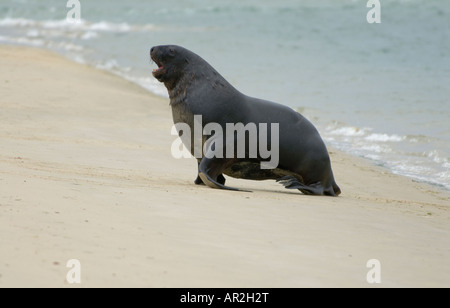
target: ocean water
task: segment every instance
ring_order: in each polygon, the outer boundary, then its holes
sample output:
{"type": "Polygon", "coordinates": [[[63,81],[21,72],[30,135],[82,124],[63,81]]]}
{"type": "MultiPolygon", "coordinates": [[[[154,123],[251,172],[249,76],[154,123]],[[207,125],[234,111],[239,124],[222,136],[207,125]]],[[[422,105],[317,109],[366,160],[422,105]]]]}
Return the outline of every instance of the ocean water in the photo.
{"type": "Polygon", "coordinates": [[[47,48],[63,54],[72,60],[110,71],[139,84],[155,94],[168,97],[165,88],[150,75],[155,66],[149,59],[149,50],[153,45],[168,44],[181,45],[196,52],[213,65],[224,77],[245,94],[282,103],[299,111],[314,123],[328,145],[365,158],[396,173],[450,190],[450,2],[437,0],[381,0],[381,24],[369,24],[365,18],[369,10],[366,0],[290,0],[286,1],[250,0],[231,1],[203,0],[125,1],[111,0],[81,1],[81,22],[74,24],[65,20],[69,9],[65,0],[1,0],[0,5],[0,44],[20,44],[47,48]]]}

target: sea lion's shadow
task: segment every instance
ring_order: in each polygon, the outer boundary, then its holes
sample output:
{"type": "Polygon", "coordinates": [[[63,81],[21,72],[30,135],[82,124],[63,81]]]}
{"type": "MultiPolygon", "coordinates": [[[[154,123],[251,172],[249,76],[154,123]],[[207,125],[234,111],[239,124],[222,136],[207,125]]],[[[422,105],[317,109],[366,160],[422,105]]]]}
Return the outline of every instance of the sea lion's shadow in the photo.
{"type": "MultiPolygon", "coordinates": [[[[270,193],[278,194],[295,195],[301,195],[306,196],[306,195],[299,191],[295,190],[290,190],[282,191],[284,190],[266,189],[258,189],[242,187],[238,187],[235,185],[234,187],[239,189],[240,190],[228,191],[228,192],[232,193],[241,194],[249,194],[270,193]]],[[[219,189],[207,187],[206,185],[194,185],[201,187],[205,189],[210,189],[222,191],[227,191],[226,189],[219,189]]],[[[191,185],[190,183],[188,184],[187,183],[184,185],[191,185]]]]}
{"type": "Polygon", "coordinates": [[[239,188],[245,190],[243,191],[236,191],[236,193],[272,193],[277,194],[296,195],[300,195],[307,196],[301,192],[297,190],[286,190],[286,191],[270,189],[260,189],[246,188],[243,187],[239,188]]]}

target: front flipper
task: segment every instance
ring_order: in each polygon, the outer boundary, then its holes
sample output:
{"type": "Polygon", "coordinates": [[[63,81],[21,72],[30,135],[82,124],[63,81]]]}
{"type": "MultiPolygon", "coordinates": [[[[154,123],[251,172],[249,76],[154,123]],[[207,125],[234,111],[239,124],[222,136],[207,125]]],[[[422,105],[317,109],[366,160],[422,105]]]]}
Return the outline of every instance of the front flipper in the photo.
{"type": "MultiPolygon", "coordinates": [[[[226,180],[224,176],[221,174],[219,174],[217,178],[217,182],[223,185],[224,185],[226,180]]],[[[198,175],[194,182],[197,185],[205,185],[205,184],[199,175],[198,175]]],[[[198,169],[200,165],[200,162],[198,162],[198,169]]]]}
{"type": "Polygon", "coordinates": [[[225,179],[222,174],[222,170],[226,167],[227,159],[211,158],[204,157],[201,162],[199,166],[199,176],[203,183],[212,188],[229,190],[251,192],[249,191],[242,190],[235,188],[226,186],[221,183],[222,178],[225,179]]]}
{"type": "Polygon", "coordinates": [[[198,176],[204,184],[212,188],[246,192],[252,192],[248,191],[226,186],[225,185],[225,179],[222,174],[223,170],[234,162],[234,159],[217,158],[211,155],[210,148],[201,161],[199,165],[198,172],[198,176]]]}
{"type": "MultiPolygon", "coordinates": [[[[223,171],[235,163],[237,159],[231,158],[220,158],[226,151],[222,141],[222,137],[220,134],[217,136],[215,135],[207,140],[204,146],[207,150],[204,156],[200,162],[198,168],[198,175],[204,184],[212,188],[221,189],[231,190],[236,191],[246,191],[231,187],[229,187],[224,185],[226,179],[222,176],[223,171]]],[[[245,192],[251,192],[250,190],[245,192]]]]}
{"type": "MultiPolygon", "coordinates": [[[[226,180],[224,176],[221,174],[220,174],[217,179],[217,183],[218,182],[223,185],[224,185],[226,180]]],[[[194,182],[197,185],[205,185],[205,184],[202,179],[201,179],[199,175],[198,175],[194,182]]]]}

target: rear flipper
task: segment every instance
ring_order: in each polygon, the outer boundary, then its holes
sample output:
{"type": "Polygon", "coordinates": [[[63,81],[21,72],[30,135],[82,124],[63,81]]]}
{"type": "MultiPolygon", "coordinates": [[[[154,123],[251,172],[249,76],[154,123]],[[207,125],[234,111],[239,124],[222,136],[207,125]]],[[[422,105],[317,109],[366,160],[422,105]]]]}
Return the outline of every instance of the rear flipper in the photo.
{"type": "Polygon", "coordinates": [[[336,196],[336,195],[332,186],[328,189],[324,189],[323,185],[319,182],[313,184],[307,185],[306,185],[302,183],[296,178],[293,176],[289,175],[275,180],[285,186],[285,188],[290,189],[297,189],[301,191],[303,193],[307,195],[325,195],[336,196]]]}

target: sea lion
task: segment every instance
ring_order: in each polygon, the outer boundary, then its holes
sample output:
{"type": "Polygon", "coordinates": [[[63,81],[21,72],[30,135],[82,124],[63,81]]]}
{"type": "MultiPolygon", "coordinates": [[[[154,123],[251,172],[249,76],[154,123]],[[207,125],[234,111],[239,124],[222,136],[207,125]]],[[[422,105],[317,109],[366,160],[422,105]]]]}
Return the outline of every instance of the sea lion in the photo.
{"type": "Polygon", "coordinates": [[[276,180],[289,189],[297,189],[305,194],[337,196],[341,191],[334,179],[329,155],[326,147],[316,128],[302,115],[288,107],[280,104],[247,96],[241,93],[230,84],[209,64],[198,55],[180,46],[168,45],[151,47],[150,56],[159,68],[153,70],[153,76],[165,85],[168,90],[174,123],[185,123],[189,126],[191,134],[179,133],[183,142],[198,161],[198,176],[194,183],[222,189],[239,190],[225,185],[225,175],[237,178],[253,180],[276,180]],[[198,158],[198,151],[195,147],[195,127],[200,125],[203,130],[214,123],[225,129],[227,125],[241,123],[247,127],[257,127],[257,134],[252,136],[249,131],[243,135],[234,134],[228,137],[215,133],[201,136],[201,146],[205,148],[204,153],[198,158]],[[279,158],[275,168],[262,168],[262,163],[267,162],[267,157],[258,152],[252,155],[250,145],[265,144],[272,149],[277,146],[279,158]],[[221,157],[210,154],[221,151],[226,152],[233,146],[234,155],[221,157]],[[245,155],[236,155],[237,144],[245,140],[245,155]],[[270,124],[264,129],[267,139],[261,138],[263,124],[270,124]],[[196,116],[201,116],[202,123],[195,123],[196,116]]]}

